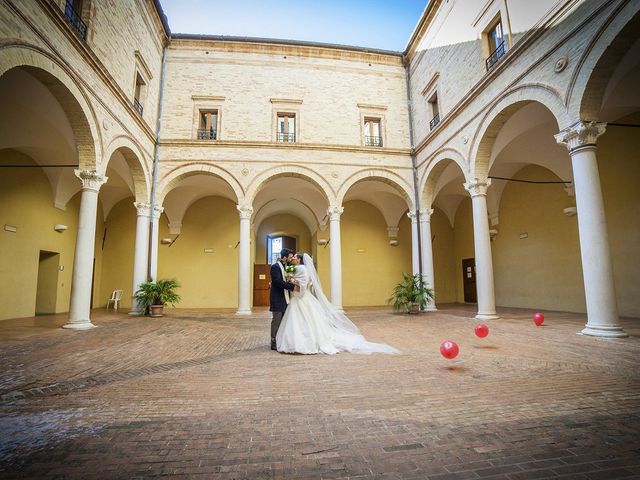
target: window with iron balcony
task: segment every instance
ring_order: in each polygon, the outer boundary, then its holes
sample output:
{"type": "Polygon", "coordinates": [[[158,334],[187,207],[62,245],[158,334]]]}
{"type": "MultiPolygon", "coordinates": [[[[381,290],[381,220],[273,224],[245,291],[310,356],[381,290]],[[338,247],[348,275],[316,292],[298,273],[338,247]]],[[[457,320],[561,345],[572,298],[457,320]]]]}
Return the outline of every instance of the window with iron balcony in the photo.
{"type": "Polygon", "coordinates": [[[197,133],[197,138],[200,140],[217,140],[218,110],[211,110],[205,111],[201,110],[200,113],[199,127],[197,133]]]}
{"type": "Polygon", "coordinates": [[[379,118],[364,118],[364,142],[365,146],[383,147],[383,140],[381,134],[381,127],[379,118]]]}
{"type": "Polygon", "coordinates": [[[277,113],[277,123],[276,140],[277,142],[292,143],[296,142],[296,119],[295,114],[291,113],[277,113]]]}
{"type": "Polygon", "coordinates": [[[143,115],[143,103],[146,96],[146,89],[147,85],[140,72],[136,72],[136,80],[134,92],[134,97],[133,101],[134,107],[140,115],[143,115]]]}
{"type": "Polygon", "coordinates": [[[88,28],[82,17],[84,4],[83,0],[66,0],[64,12],[66,19],[84,41],[86,41],[88,28]]]}
{"type": "Polygon", "coordinates": [[[437,92],[435,92],[428,101],[431,116],[430,127],[431,132],[440,122],[440,116],[438,100],[437,92]]]}
{"type": "Polygon", "coordinates": [[[490,53],[487,59],[485,60],[486,70],[490,71],[506,53],[506,44],[502,24],[500,18],[492,27],[490,27],[486,34],[490,53]]]}

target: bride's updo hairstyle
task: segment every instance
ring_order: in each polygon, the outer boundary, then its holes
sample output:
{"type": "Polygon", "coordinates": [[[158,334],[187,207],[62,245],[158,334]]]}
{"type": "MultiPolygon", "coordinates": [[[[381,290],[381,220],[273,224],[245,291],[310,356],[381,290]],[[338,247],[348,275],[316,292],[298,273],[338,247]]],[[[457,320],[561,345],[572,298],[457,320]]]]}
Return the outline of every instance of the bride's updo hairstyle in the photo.
{"type": "Polygon", "coordinates": [[[297,253],[296,256],[299,260],[301,265],[304,265],[304,258],[303,260],[304,253],[297,253]]]}

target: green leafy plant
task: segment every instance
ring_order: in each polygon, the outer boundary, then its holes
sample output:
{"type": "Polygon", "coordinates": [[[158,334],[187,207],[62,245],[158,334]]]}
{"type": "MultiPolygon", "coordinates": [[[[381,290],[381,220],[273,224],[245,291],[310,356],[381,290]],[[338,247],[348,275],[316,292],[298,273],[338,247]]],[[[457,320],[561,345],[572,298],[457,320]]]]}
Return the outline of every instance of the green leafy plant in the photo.
{"type": "Polygon", "coordinates": [[[172,279],[160,279],[155,282],[150,279],[140,284],[138,289],[135,294],[136,299],[140,305],[145,307],[145,310],[152,305],[168,305],[172,306],[180,301],[180,296],[176,291],[180,286],[176,280],[172,279]]]}
{"type": "Polygon", "coordinates": [[[399,310],[405,310],[407,314],[412,312],[412,306],[421,309],[435,298],[433,289],[429,288],[424,282],[419,274],[412,275],[402,272],[403,280],[394,287],[392,295],[386,302],[393,305],[394,309],[399,310]]]}

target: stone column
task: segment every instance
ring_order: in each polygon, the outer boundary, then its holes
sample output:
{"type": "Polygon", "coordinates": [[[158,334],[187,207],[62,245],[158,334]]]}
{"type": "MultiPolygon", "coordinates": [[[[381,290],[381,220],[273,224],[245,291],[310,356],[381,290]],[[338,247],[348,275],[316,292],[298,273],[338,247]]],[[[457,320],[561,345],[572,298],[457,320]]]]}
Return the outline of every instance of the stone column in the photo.
{"type": "MultiPolygon", "coordinates": [[[[432,246],[431,237],[430,219],[434,209],[427,209],[420,212],[420,226],[422,250],[422,270],[423,278],[426,284],[435,291],[435,283],[432,246]]],[[[428,311],[437,311],[435,299],[428,303],[426,309],[428,311]]]]}
{"type": "Polygon", "coordinates": [[[476,277],[478,308],[476,319],[483,320],[499,319],[496,313],[492,257],[489,229],[486,196],[487,189],[490,185],[490,179],[481,180],[476,178],[472,181],[464,184],[465,189],[470,193],[472,199],[476,277]]]}
{"type": "Polygon", "coordinates": [[[331,300],[332,304],[339,309],[342,309],[342,280],[341,255],[340,217],[344,210],[342,206],[330,206],[327,211],[327,214],[330,218],[330,278],[331,300]]]}
{"type": "Polygon", "coordinates": [[[419,248],[418,221],[417,214],[415,211],[409,211],[407,215],[411,221],[412,237],[412,271],[413,275],[419,274],[420,271],[419,248]]]}
{"type": "Polygon", "coordinates": [[[619,322],[608,234],[596,155],[596,140],[605,130],[605,124],[601,123],[581,121],[555,135],[557,142],[564,145],[569,149],[573,171],[578,221],[580,246],[587,311],[587,323],[582,333],[588,335],[607,337],[627,337],[619,322]]]}
{"type": "Polygon", "coordinates": [[[146,281],[147,277],[149,234],[150,204],[145,203],[133,202],[137,212],[136,223],[136,233],[134,251],[134,259],[131,310],[128,315],[140,315],[144,313],[144,309],[135,299],[135,294],[140,284],[146,281]]]}
{"type": "Polygon", "coordinates": [[[149,246],[150,266],[150,270],[149,275],[153,281],[157,281],[158,259],[159,235],[159,220],[164,209],[163,207],[155,206],[152,212],[152,219],[151,227],[152,233],[149,246]]]}
{"type": "Polygon", "coordinates": [[[99,189],[109,178],[96,172],[76,169],[75,174],[82,183],[82,189],[76,242],[73,267],[71,293],[68,322],[62,327],[72,329],[88,329],[94,326],[90,320],[91,291],[92,286],[97,204],[99,189]]]}
{"type": "Polygon", "coordinates": [[[250,221],[253,211],[253,207],[246,205],[237,205],[240,217],[240,236],[238,266],[238,309],[236,314],[241,315],[251,315],[251,310],[250,300],[251,298],[251,269],[250,246],[250,221]]]}

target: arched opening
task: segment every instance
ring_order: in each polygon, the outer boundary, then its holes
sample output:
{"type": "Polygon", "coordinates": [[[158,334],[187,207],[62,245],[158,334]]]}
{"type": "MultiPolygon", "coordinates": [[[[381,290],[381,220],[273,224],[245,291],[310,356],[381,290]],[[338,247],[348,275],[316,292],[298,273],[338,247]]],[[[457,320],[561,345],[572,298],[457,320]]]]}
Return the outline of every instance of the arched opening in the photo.
{"type": "Polygon", "coordinates": [[[95,157],[94,139],[84,110],[76,97],[61,79],[42,69],[25,65],[7,69],[0,78],[0,150],[0,209],[8,226],[0,239],[0,249],[3,253],[0,263],[3,308],[0,319],[31,316],[37,313],[58,313],[68,311],[80,198],[72,198],[79,189],[79,182],[73,173],[76,168],[95,169],[95,157]]]}
{"type": "Polygon", "coordinates": [[[402,272],[412,273],[412,231],[411,222],[406,214],[414,206],[410,196],[410,188],[387,178],[369,174],[356,177],[356,181],[345,185],[340,190],[340,196],[344,210],[341,219],[341,227],[343,278],[343,305],[348,306],[370,306],[385,305],[395,284],[402,279],[402,272]],[[370,282],[362,282],[362,278],[376,279],[370,282]]]}

